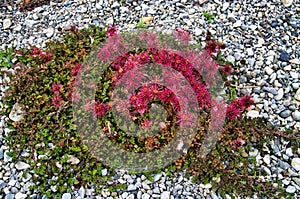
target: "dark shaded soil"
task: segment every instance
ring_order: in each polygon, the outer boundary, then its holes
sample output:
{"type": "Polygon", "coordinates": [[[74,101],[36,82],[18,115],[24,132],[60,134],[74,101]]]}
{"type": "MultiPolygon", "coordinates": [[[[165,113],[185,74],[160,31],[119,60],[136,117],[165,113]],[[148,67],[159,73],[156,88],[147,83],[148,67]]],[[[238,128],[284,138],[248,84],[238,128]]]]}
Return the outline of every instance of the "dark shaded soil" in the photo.
{"type": "Polygon", "coordinates": [[[30,11],[37,7],[39,7],[43,5],[47,5],[50,4],[50,0],[22,0],[21,4],[20,5],[20,11],[22,11],[26,10],[30,11]]]}
{"type": "Polygon", "coordinates": [[[0,0],[0,8],[3,7],[5,7],[9,5],[11,6],[15,6],[17,4],[18,9],[21,11],[30,11],[36,8],[41,6],[50,4],[50,1],[53,2],[59,3],[65,1],[63,0],[21,0],[19,3],[15,3],[18,1],[14,0],[0,0]]]}

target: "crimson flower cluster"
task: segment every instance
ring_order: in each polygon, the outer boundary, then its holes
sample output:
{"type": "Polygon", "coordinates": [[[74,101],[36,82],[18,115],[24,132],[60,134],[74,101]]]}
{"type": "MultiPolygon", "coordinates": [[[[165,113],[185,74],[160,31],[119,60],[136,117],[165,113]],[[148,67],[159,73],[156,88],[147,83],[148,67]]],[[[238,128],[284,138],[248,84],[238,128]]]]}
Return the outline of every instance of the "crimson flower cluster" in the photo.
{"type": "MultiPolygon", "coordinates": [[[[157,63],[161,65],[165,68],[172,68],[179,72],[188,81],[197,97],[198,103],[202,108],[210,108],[212,104],[209,92],[206,87],[206,84],[210,85],[214,84],[216,72],[220,69],[225,75],[229,75],[232,71],[232,67],[228,65],[221,67],[212,60],[212,54],[217,52],[221,49],[225,48],[225,45],[212,40],[208,40],[206,47],[203,53],[195,55],[192,51],[185,54],[181,52],[173,52],[167,49],[160,49],[156,48],[157,38],[155,34],[148,33],[140,37],[151,38],[150,47],[143,51],[135,54],[128,52],[121,53],[125,48],[121,38],[117,33],[117,28],[113,26],[107,28],[107,34],[111,41],[98,52],[99,59],[105,61],[112,61],[111,66],[114,72],[106,77],[112,80],[112,86],[115,86],[125,76],[128,81],[129,88],[135,88],[138,84],[143,79],[143,75],[135,74],[127,77],[128,72],[140,67],[148,63],[157,63]],[[113,54],[120,54],[122,55],[114,58],[113,54]]],[[[176,97],[172,91],[161,86],[157,82],[153,81],[152,83],[143,85],[136,95],[131,96],[130,101],[131,106],[142,116],[147,111],[149,103],[154,100],[158,100],[165,104],[171,104],[175,110],[180,110],[180,106],[176,97]]],[[[254,103],[250,96],[245,96],[228,104],[226,111],[226,117],[229,119],[236,119],[237,115],[254,103]]],[[[106,111],[110,110],[110,106],[96,102],[87,102],[86,106],[97,116],[103,116],[106,111]]],[[[190,34],[181,29],[177,29],[174,36],[183,41],[191,39],[190,34]]],[[[71,72],[72,79],[80,72],[80,64],[75,64],[71,72]]],[[[76,97],[76,92],[69,89],[69,97],[76,97]]],[[[172,82],[177,86],[180,87],[174,75],[172,82]]],[[[188,117],[181,115],[177,120],[181,120],[188,117]]],[[[69,88],[74,87],[74,81],[71,81],[69,88]]],[[[97,85],[90,85],[92,87],[97,85]]]]}
{"type": "MultiPolygon", "coordinates": [[[[80,72],[81,68],[82,65],[80,63],[76,62],[73,67],[70,74],[71,78],[71,80],[69,84],[66,88],[67,94],[67,98],[77,101],[79,100],[79,93],[74,90],[75,83],[75,79],[78,73],[80,72]]],[[[52,92],[54,95],[52,99],[52,105],[59,108],[60,107],[62,106],[63,98],[62,94],[63,88],[63,86],[59,83],[54,83],[52,86],[52,92]]]]}
{"type": "Polygon", "coordinates": [[[230,65],[225,65],[222,67],[222,71],[224,75],[228,76],[232,73],[233,69],[230,65]]]}
{"type": "Polygon", "coordinates": [[[101,117],[105,115],[107,111],[109,111],[111,108],[112,107],[108,104],[101,103],[99,102],[95,102],[94,107],[93,105],[92,110],[95,116],[96,115],[97,117],[101,117]]]}
{"type": "Polygon", "coordinates": [[[236,119],[239,114],[243,111],[248,108],[255,103],[251,97],[252,96],[244,96],[240,98],[233,101],[232,102],[231,104],[227,106],[226,115],[227,118],[232,120],[236,119]]]}
{"type": "Polygon", "coordinates": [[[222,43],[218,43],[218,42],[213,40],[209,40],[206,42],[206,46],[205,48],[206,52],[208,52],[211,56],[214,52],[215,53],[222,49],[226,48],[226,45],[222,43]]]}
{"type": "MultiPolygon", "coordinates": [[[[170,68],[174,69],[182,74],[190,84],[196,94],[200,107],[204,107],[211,108],[211,100],[209,92],[207,89],[205,84],[199,80],[200,73],[206,84],[211,85],[215,84],[215,74],[220,68],[224,75],[230,75],[233,69],[230,65],[226,65],[221,68],[216,62],[212,61],[212,54],[217,52],[221,49],[223,49],[227,46],[212,40],[208,40],[204,52],[199,56],[189,52],[186,57],[179,53],[173,52],[166,49],[149,48],[141,53],[133,54],[127,52],[115,59],[111,65],[115,72],[112,76],[113,86],[128,72],[147,63],[157,63],[170,68]]],[[[240,99],[234,101],[227,107],[226,116],[229,119],[236,119],[237,115],[253,104],[250,96],[245,96],[240,99]]],[[[141,114],[145,112],[147,107],[147,103],[152,99],[154,94],[157,92],[157,85],[153,84],[150,86],[148,85],[143,88],[147,90],[140,93],[140,95],[145,95],[142,100],[138,98],[135,102],[136,104],[135,109],[141,114]]],[[[191,37],[187,32],[181,29],[177,29],[174,36],[181,40],[190,39],[191,37]]],[[[117,31],[116,27],[108,27],[107,32],[108,36],[112,38],[118,39],[117,31]]],[[[131,86],[134,87],[143,77],[138,77],[136,75],[129,78],[133,81],[129,81],[131,86]]],[[[106,49],[98,53],[100,59],[106,57],[109,53],[106,49]]],[[[157,96],[158,94],[171,92],[168,90],[158,90],[157,96]]],[[[153,37],[153,43],[155,43],[155,39],[153,35],[142,35],[142,37],[153,37]]],[[[112,44],[107,46],[107,49],[115,47],[112,44]]],[[[179,109],[178,104],[175,103],[174,109],[179,109]]],[[[167,98],[158,98],[163,102],[167,98]]],[[[176,80],[174,79],[174,84],[176,84],[176,80]]],[[[137,96],[133,96],[134,100],[137,96]]]]}
{"type": "Polygon", "coordinates": [[[108,37],[110,38],[117,34],[117,28],[114,26],[110,26],[108,27],[106,32],[108,37]]]}
{"type": "MultiPolygon", "coordinates": [[[[169,67],[174,69],[179,72],[185,77],[192,87],[195,92],[197,96],[198,102],[201,107],[210,107],[210,96],[208,91],[205,87],[205,84],[201,83],[196,77],[198,76],[197,71],[193,70],[192,66],[191,66],[190,62],[179,55],[173,52],[167,51],[169,50],[163,49],[159,50],[154,48],[151,48],[139,54],[134,55],[127,53],[121,56],[112,63],[113,68],[116,73],[112,78],[114,84],[116,84],[121,78],[124,75],[129,71],[137,67],[149,62],[154,62],[162,65],[165,67],[169,67]]],[[[211,72],[216,72],[218,65],[214,64],[209,64],[211,65],[207,65],[207,70],[211,71],[209,74],[213,74],[211,72]]],[[[174,84],[176,84],[176,79],[173,79],[174,84]]],[[[136,76],[132,76],[133,79],[137,78],[136,76]]],[[[138,81],[128,81],[133,83],[138,81]]],[[[209,76],[212,78],[213,76],[209,76]]]]}
{"type": "Polygon", "coordinates": [[[50,53],[41,51],[40,49],[35,47],[33,50],[33,56],[41,59],[43,63],[44,62],[47,62],[52,60],[52,54],[50,53]]]}
{"type": "Polygon", "coordinates": [[[174,34],[175,38],[179,39],[181,41],[186,42],[190,41],[192,37],[191,36],[188,32],[180,28],[178,28],[176,29],[174,34]]]}
{"type": "Polygon", "coordinates": [[[235,140],[234,141],[234,148],[237,149],[241,148],[244,143],[244,141],[242,139],[238,138],[235,140]]]}
{"type": "Polygon", "coordinates": [[[63,88],[61,84],[59,83],[54,83],[52,86],[52,91],[54,95],[52,99],[52,105],[56,107],[61,107],[63,99],[62,98],[60,95],[62,94],[62,88],[63,88]]]}
{"type": "Polygon", "coordinates": [[[152,83],[148,85],[147,84],[143,85],[138,93],[131,96],[130,99],[130,104],[133,108],[133,110],[138,112],[141,116],[142,115],[148,110],[148,104],[149,104],[154,101],[158,100],[162,102],[164,104],[168,104],[173,106],[175,110],[180,110],[180,107],[179,102],[177,98],[173,93],[172,91],[155,83],[152,83]]]}

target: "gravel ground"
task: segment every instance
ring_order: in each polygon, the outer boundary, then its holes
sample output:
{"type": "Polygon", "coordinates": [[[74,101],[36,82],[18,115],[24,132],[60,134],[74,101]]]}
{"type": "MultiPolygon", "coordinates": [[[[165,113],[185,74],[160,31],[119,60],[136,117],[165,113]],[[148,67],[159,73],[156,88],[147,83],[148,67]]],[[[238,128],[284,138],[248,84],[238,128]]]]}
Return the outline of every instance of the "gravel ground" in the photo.
{"type": "MultiPolygon", "coordinates": [[[[43,47],[45,42],[50,39],[58,39],[61,33],[60,29],[65,29],[74,24],[80,28],[87,27],[92,24],[102,27],[106,25],[113,24],[123,31],[133,30],[141,16],[154,16],[150,24],[150,29],[169,31],[174,30],[179,27],[185,28],[204,43],[207,29],[211,32],[214,38],[226,43],[227,47],[224,52],[226,59],[231,62],[241,64],[239,76],[232,77],[238,79],[239,95],[249,94],[255,98],[257,102],[254,108],[246,114],[250,117],[263,117],[270,121],[273,125],[294,130],[300,130],[300,113],[299,109],[300,99],[300,0],[234,1],[227,2],[216,0],[207,2],[182,0],[154,1],[150,0],[140,1],[127,0],[122,3],[116,1],[74,0],[66,0],[61,3],[50,2],[50,4],[38,7],[31,11],[19,12],[19,6],[22,1],[0,4],[0,40],[2,48],[12,46],[18,48],[23,48],[32,45],[43,47]],[[201,12],[208,11],[217,17],[209,24],[201,12]]],[[[112,198],[116,195],[120,198],[164,198],[221,198],[214,193],[210,184],[193,184],[190,180],[183,177],[183,173],[179,174],[172,180],[163,172],[156,175],[154,183],[147,181],[144,176],[128,175],[125,171],[121,171],[118,180],[129,185],[128,190],[118,193],[112,193],[105,189],[102,193],[95,193],[93,189],[80,189],[71,193],[65,193],[62,198],[90,198],[95,194],[99,198],[112,198]]],[[[268,178],[276,182],[281,182],[288,193],[298,193],[300,189],[300,150],[296,151],[292,150],[288,141],[281,138],[267,143],[264,150],[253,149],[252,155],[256,156],[260,168],[268,173],[268,178]],[[284,175],[285,170],[288,174],[284,175]]],[[[19,199],[27,197],[36,198],[42,198],[27,189],[31,185],[30,176],[24,179],[21,175],[24,169],[28,169],[26,163],[13,164],[7,155],[8,149],[3,138],[5,132],[4,115],[0,123],[1,130],[0,169],[0,197],[8,199],[13,198],[19,199]]]]}

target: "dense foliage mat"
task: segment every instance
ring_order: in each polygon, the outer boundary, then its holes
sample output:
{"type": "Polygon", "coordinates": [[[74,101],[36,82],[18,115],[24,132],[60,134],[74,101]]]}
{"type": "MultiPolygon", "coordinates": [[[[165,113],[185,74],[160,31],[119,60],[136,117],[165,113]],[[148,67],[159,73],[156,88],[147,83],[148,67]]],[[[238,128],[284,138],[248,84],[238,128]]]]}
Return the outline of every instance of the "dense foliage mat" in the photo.
{"type": "MultiPolygon", "coordinates": [[[[106,31],[98,27],[80,30],[73,26],[70,31],[64,35],[60,41],[49,42],[45,51],[37,48],[16,50],[10,49],[1,53],[1,74],[4,79],[2,84],[8,88],[5,93],[5,106],[1,115],[10,115],[12,110],[19,108],[25,113],[22,120],[6,120],[7,125],[6,138],[11,149],[10,155],[14,161],[23,161],[29,163],[32,169],[23,174],[32,173],[35,184],[32,189],[37,188],[41,194],[46,194],[49,198],[60,197],[63,193],[82,186],[96,185],[98,190],[106,186],[111,190],[123,189],[127,186],[111,179],[115,172],[112,168],[107,168],[109,175],[103,177],[101,171],[106,167],[91,154],[80,138],[73,118],[72,99],[76,98],[76,94],[73,89],[75,78],[80,69],[81,65],[93,48],[103,42],[116,31],[110,28],[106,31]]],[[[272,183],[260,178],[265,174],[256,167],[256,158],[248,155],[253,148],[263,148],[263,143],[275,138],[277,130],[262,119],[249,119],[240,114],[245,110],[234,111],[239,102],[235,95],[235,89],[227,78],[236,66],[232,66],[223,59],[220,50],[222,45],[211,40],[209,34],[206,49],[214,51],[212,58],[221,66],[220,70],[224,81],[227,81],[227,93],[232,110],[227,113],[227,118],[216,146],[205,158],[199,157],[199,151],[204,137],[210,124],[210,117],[208,112],[203,112],[199,121],[199,127],[187,153],[183,154],[175,163],[166,167],[165,171],[171,175],[171,172],[185,170],[191,175],[195,181],[213,184],[213,189],[222,194],[251,195],[255,194],[268,197],[290,196],[283,189],[274,187],[272,183]]],[[[109,138],[117,143],[122,147],[135,152],[145,152],[153,150],[167,144],[173,137],[172,128],[176,129],[176,125],[172,126],[178,119],[174,113],[174,108],[176,100],[165,106],[169,113],[168,118],[171,126],[155,136],[148,138],[133,139],[124,132],[118,129],[109,110],[108,97],[112,89],[113,82],[111,78],[115,73],[112,66],[106,73],[107,79],[101,79],[98,86],[97,97],[99,101],[98,108],[92,109],[99,118],[99,123],[105,129],[109,138]],[[108,120],[111,126],[107,127],[108,120]],[[117,132],[111,135],[111,131],[117,132]]],[[[147,111],[145,115],[133,109],[132,113],[136,118],[137,124],[147,126],[147,111]]],[[[298,140],[291,134],[288,138],[297,146],[298,140]]],[[[146,51],[135,52],[131,55],[138,55],[146,51]]],[[[161,103],[161,101],[151,98],[152,102],[161,103]]],[[[152,173],[145,174],[151,179],[152,173]]],[[[158,92],[164,88],[156,87],[158,92]]]]}

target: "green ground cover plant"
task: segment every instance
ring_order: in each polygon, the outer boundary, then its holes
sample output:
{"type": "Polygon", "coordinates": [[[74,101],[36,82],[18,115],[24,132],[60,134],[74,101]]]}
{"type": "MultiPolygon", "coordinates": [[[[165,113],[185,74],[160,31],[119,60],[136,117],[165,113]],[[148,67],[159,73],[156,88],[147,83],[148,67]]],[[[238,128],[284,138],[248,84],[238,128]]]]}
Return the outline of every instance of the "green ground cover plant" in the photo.
{"type": "MultiPolygon", "coordinates": [[[[121,184],[112,178],[115,172],[112,168],[108,168],[93,156],[80,138],[73,117],[72,101],[80,97],[74,90],[76,75],[80,72],[82,64],[93,48],[116,34],[117,30],[114,26],[103,29],[94,26],[88,29],[79,30],[73,26],[70,31],[64,34],[60,41],[50,41],[45,49],[34,48],[17,50],[11,49],[0,52],[1,76],[10,78],[10,82],[4,81],[2,84],[10,87],[5,93],[5,107],[1,114],[8,116],[17,103],[25,113],[21,121],[7,120],[7,128],[12,129],[7,134],[6,139],[11,149],[10,155],[14,161],[23,161],[29,163],[33,169],[24,173],[34,174],[33,179],[36,185],[32,189],[36,188],[49,198],[59,198],[65,192],[83,186],[97,185],[97,191],[106,188],[115,191],[126,188],[126,184],[121,184]],[[101,170],[108,169],[108,175],[102,176],[101,170]],[[23,157],[25,151],[28,155],[23,157]]],[[[227,46],[216,42],[208,35],[206,50],[215,64],[214,70],[220,71],[227,90],[229,108],[226,113],[227,117],[216,146],[205,158],[199,157],[199,151],[211,121],[208,112],[201,112],[199,127],[187,153],[183,154],[176,162],[163,169],[169,174],[185,170],[192,176],[195,182],[212,183],[213,189],[222,195],[226,193],[230,195],[245,195],[250,196],[256,194],[267,197],[293,197],[280,188],[275,188],[272,182],[263,181],[260,177],[265,174],[256,168],[255,158],[247,156],[253,147],[262,148],[264,143],[278,135],[285,136],[262,119],[247,119],[242,113],[254,103],[250,96],[236,98],[236,89],[228,78],[235,67],[225,61],[222,57],[221,50],[227,46]]],[[[117,127],[111,112],[110,98],[114,83],[118,78],[118,74],[122,74],[127,59],[138,56],[141,61],[148,62],[164,62],[162,56],[169,54],[146,49],[141,49],[134,52],[129,52],[114,63],[105,74],[105,78],[100,78],[97,87],[95,106],[91,107],[87,106],[87,110],[92,111],[98,118],[99,125],[103,128],[110,140],[116,142],[119,146],[135,152],[149,152],[167,144],[173,138],[176,131],[178,117],[176,113],[176,97],[165,88],[154,84],[136,91],[136,99],[132,98],[131,110],[135,123],[146,128],[149,124],[149,118],[148,105],[153,102],[164,106],[167,111],[167,119],[169,123],[160,133],[150,137],[133,138],[117,127]],[[138,98],[146,95],[149,104],[141,104],[135,103],[138,98]]],[[[206,91],[204,87],[205,83],[198,73],[197,80],[202,89],[199,93],[200,98],[204,108],[208,102],[206,91]]],[[[190,37],[186,31],[177,29],[178,36],[190,37]]],[[[299,140],[292,134],[287,136],[296,146],[299,140]]],[[[145,173],[149,180],[153,180],[153,173],[145,173]]],[[[182,72],[188,70],[180,65],[182,72]]],[[[178,58],[176,63],[184,60],[178,58]]]]}

